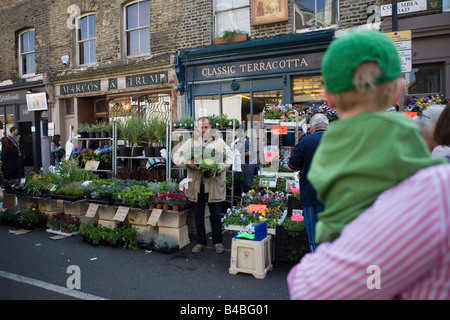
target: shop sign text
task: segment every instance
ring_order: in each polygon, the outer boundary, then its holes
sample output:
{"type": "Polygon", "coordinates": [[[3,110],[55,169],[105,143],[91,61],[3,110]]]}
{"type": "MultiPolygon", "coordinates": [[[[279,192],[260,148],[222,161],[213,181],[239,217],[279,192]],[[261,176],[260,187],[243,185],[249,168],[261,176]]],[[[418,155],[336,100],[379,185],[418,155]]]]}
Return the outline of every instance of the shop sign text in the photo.
{"type": "Polygon", "coordinates": [[[126,87],[136,87],[156,84],[160,84],[167,83],[168,81],[168,73],[166,72],[162,72],[160,73],[151,73],[147,74],[130,76],[126,77],[126,87]]]}
{"type": "Polygon", "coordinates": [[[60,93],[61,95],[74,94],[87,92],[91,92],[100,91],[101,89],[100,80],[96,80],[92,81],[74,84],[61,85],[60,88],[60,93]]]}
{"type": "Polygon", "coordinates": [[[312,54],[300,55],[286,57],[263,59],[256,60],[218,64],[199,66],[188,68],[188,76],[189,80],[201,80],[248,76],[268,74],[269,73],[279,73],[300,71],[307,70],[320,69],[320,66],[323,53],[316,53],[312,54]]]}

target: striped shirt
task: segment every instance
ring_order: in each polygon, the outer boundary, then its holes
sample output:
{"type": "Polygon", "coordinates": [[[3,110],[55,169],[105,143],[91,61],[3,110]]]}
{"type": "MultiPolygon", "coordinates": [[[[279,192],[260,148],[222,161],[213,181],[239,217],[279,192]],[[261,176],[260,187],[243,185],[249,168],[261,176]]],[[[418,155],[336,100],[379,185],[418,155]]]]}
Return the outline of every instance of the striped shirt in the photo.
{"type": "Polygon", "coordinates": [[[287,280],[291,299],[430,299],[450,300],[450,163],[425,168],[380,195],[371,207],[364,211],[361,215],[346,226],[338,239],[331,243],[322,243],[315,252],[304,256],[300,263],[293,267],[288,275],[287,280]]]}

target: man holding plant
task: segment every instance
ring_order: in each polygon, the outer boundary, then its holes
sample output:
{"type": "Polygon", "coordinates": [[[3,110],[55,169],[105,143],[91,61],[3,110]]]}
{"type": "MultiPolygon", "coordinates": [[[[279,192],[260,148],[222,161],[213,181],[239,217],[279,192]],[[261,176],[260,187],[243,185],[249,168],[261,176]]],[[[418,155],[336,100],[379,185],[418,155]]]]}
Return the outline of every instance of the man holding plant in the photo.
{"type": "Polygon", "coordinates": [[[181,145],[174,148],[173,161],[178,167],[187,169],[187,175],[191,180],[187,188],[185,194],[189,201],[194,202],[196,229],[196,240],[197,244],[193,247],[192,252],[200,252],[205,246],[207,242],[204,220],[206,202],[210,210],[210,217],[212,232],[212,238],[215,249],[217,253],[224,253],[224,248],[222,242],[222,228],[220,208],[220,203],[226,199],[226,169],[232,165],[233,157],[233,153],[231,149],[222,138],[219,131],[213,129],[210,121],[208,117],[203,117],[197,120],[197,130],[193,132],[193,137],[181,145]]]}

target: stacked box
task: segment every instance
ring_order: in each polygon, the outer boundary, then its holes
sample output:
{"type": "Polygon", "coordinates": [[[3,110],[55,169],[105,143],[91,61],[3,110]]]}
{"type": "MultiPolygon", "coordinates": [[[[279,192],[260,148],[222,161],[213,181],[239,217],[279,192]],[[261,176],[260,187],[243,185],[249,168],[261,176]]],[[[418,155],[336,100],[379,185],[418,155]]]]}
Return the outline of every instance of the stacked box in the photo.
{"type": "Polygon", "coordinates": [[[180,228],[175,228],[159,227],[158,233],[166,235],[171,236],[177,239],[179,247],[180,248],[181,248],[189,244],[190,242],[187,225],[185,225],[180,228]]]}
{"type": "Polygon", "coordinates": [[[271,235],[267,235],[263,240],[258,241],[234,238],[232,240],[231,258],[229,272],[231,274],[237,274],[238,272],[252,274],[255,278],[262,279],[266,277],[268,271],[272,270],[271,247],[271,235]]]}
{"type": "Polygon", "coordinates": [[[16,211],[17,205],[17,201],[16,194],[6,193],[5,191],[3,201],[3,208],[7,209],[11,211],[16,211]]]}
{"type": "Polygon", "coordinates": [[[188,214],[192,210],[188,209],[180,212],[168,210],[164,210],[159,218],[157,225],[159,229],[158,233],[167,235],[176,238],[180,249],[190,243],[188,227],[186,223],[188,214]]]}
{"type": "Polygon", "coordinates": [[[278,270],[284,271],[288,271],[296,264],[297,264],[306,253],[310,252],[308,239],[306,229],[299,231],[291,230],[287,230],[281,226],[277,226],[276,230],[275,243],[275,258],[274,267],[278,270]]]}

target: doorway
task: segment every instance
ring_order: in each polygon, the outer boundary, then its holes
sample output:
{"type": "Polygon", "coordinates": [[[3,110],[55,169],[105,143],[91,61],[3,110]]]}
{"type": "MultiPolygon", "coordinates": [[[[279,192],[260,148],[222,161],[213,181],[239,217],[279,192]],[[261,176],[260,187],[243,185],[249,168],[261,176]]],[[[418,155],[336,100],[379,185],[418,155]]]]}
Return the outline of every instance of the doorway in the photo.
{"type": "Polygon", "coordinates": [[[25,176],[27,176],[31,170],[33,170],[34,161],[33,156],[33,151],[32,126],[32,122],[19,122],[18,127],[20,135],[20,139],[19,141],[20,147],[23,157],[24,164],[25,170],[25,176]]]}

